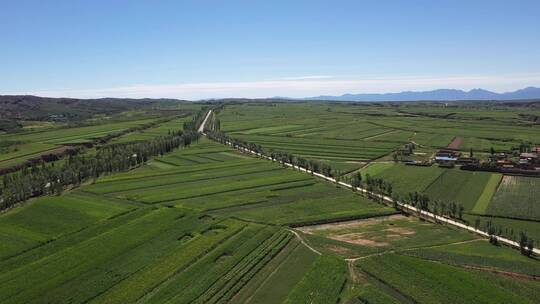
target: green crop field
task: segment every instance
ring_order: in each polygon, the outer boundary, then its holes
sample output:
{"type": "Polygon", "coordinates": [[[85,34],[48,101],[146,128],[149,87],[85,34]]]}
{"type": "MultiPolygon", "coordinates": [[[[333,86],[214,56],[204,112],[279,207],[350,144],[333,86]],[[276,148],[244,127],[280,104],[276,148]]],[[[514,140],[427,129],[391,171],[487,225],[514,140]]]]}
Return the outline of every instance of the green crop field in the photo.
{"type": "Polygon", "coordinates": [[[394,166],[394,163],[387,162],[383,163],[379,163],[373,162],[366,165],[367,166],[361,168],[360,171],[361,172],[364,179],[367,175],[372,176],[376,176],[380,174],[386,170],[394,166]]]}
{"type": "Polygon", "coordinates": [[[485,172],[474,172],[462,170],[447,170],[436,179],[425,191],[431,198],[462,203],[466,211],[469,211],[473,209],[482,195],[486,186],[494,174],[485,172]]]}
{"type": "Polygon", "coordinates": [[[287,299],[284,303],[290,304],[297,303],[333,303],[337,302],[346,279],[346,266],[345,262],[337,258],[327,256],[323,256],[318,258],[304,277],[296,286],[289,295],[287,299]]]}
{"type": "MultiPolygon", "coordinates": [[[[529,258],[506,246],[493,246],[480,236],[451,226],[422,219],[343,187],[304,172],[236,150],[203,137],[189,146],[158,155],[127,170],[91,178],[56,195],[35,197],[0,214],[0,303],[325,303],[345,304],[368,303],[539,303],[539,269],[537,257],[529,258]]],[[[393,183],[394,194],[404,197],[414,190],[427,195],[433,200],[461,203],[465,208],[464,220],[472,224],[478,216],[481,230],[490,220],[503,235],[516,240],[523,230],[538,244],[540,233],[536,203],[536,178],[502,176],[497,173],[477,172],[428,166],[407,166],[393,159],[392,154],[408,143],[415,142],[414,159],[428,160],[439,147],[445,147],[457,136],[464,138],[459,148],[465,154],[471,149],[484,157],[492,147],[500,149],[519,144],[524,140],[539,143],[538,126],[521,126],[523,111],[448,108],[405,104],[396,106],[314,102],[310,103],[238,102],[216,110],[222,131],[231,137],[259,144],[266,150],[282,151],[330,165],[344,173],[361,173],[364,183],[367,175],[393,183]]],[[[102,145],[142,142],[179,130],[203,104],[157,104],[152,111],[128,111],[109,116],[95,116],[74,129],[58,122],[25,129],[19,134],[1,134],[0,166],[16,164],[50,150],[88,141],[150,122],[161,121],[152,127],[121,135],[102,145]]],[[[92,158],[102,146],[84,150],[84,157],[92,158]]],[[[59,166],[70,161],[67,157],[48,165],[59,166]]]]}
{"type": "MultiPolygon", "coordinates": [[[[423,106],[407,105],[395,108],[370,106],[352,106],[345,104],[312,103],[250,103],[227,106],[219,115],[222,125],[222,130],[236,137],[265,141],[274,147],[289,147],[308,155],[307,151],[324,151],[339,143],[346,145],[350,149],[355,146],[359,150],[351,150],[350,157],[356,155],[356,159],[362,159],[362,150],[373,149],[378,146],[382,150],[391,148],[390,143],[399,144],[412,140],[421,145],[435,148],[447,146],[455,136],[463,137],[464,141],[460,148],[468,152],[470,148],[474,150],[487,152],[492,147],[496,149],[506,149],[522,140],[540,144],[537,127],[520,126],[522,110],[507,110],[504,115],[495,110],[470,109],[470,113],[460,112],[457,108],[447,109],[423,106]],[[450,119],[440,119],[445,115],[450,115],[450,119]],[[308,144],[308,148],[302,147],[308,144]]],[[[319,153],[318,157],[324,159],[324,153],[319,153]]]]}
{"type": "Polygon", "coordinates": [[[514,218],[535,220],[540,221],[540,209],[538,206],[540,195],[540,179],[531,177],[509,176],[504,176],[487,209],[486,214],[510,217],[514,218]]]}
{"type": "Polygon", "coordinates": [[[233,303],[281,303],[287,299],[287,297],[292,290],[312,267],[318,255],[313,252],[303,245],[297,239],[293,239],[290,243],[249,282],[246,285],[233,299],[233,303]]]}
{"type": "Polygon", "coordinates": [[[59,197],[45,197],[34,200],[23,208],[17,209],[0,217],[1,245],[0,258],[15,256],[20,253],[45,244],[64,235],[81,230],[115,216],[129,212],[134,206],[116,200],[103,197],[88,196],[83,193],[75,193],[59,197]]]}
{"type": "Polygon", "coordinates": [[[480,214],[484,214],[493,196],[497,189],[502,178],[502,174],[494,174],[490,176],[490,177],[482,193],[478,199],[472,210],[473,213],[480,214]]]}
{"type": "Polygon", "coordinates": [[[86,188],[86,191],[111,197],[147,204],[164,204],[203,211],[207,210],[216,215],[225,215],[253,221],[278,224],[295,224],[364,217],[393,213],[392,209],[381,206],[362,197],[328,184],[316,181],[308,175],[286,169],[278,165],[249,158],[234,153],[228,148],[203,139],[196,147],[183,150],[156,159],[140,169],[128,173],[105,178],[86,188]],[[167,166],[161,171],[162,163],[167,166]]]}
{"type": "Polygon", "coordinates": [[[290,263],[300,271],[287,289],[280,289],[283,300],[310,297],[309,288],[327,288],[328,292],[318,295],[319,301],[338,297],[345,279],[344,268],[333,268],[337,260],[319,257],[293,238],[292,234],[279,226],[265,224],[293,224],[388,214],[394,211],[352,193],[274,164],[241,155],[226,147],[203,139],[196,145],[158,158],[135,170],[107,176],[68,194],[37,199],[0,217],[2,244],[0,248],[1,279],[6,282],[0,289],[2,303],[64,302],[121,303],[134,302],[217,303],[243,297],[264,297],[268,283],[260,278],[270,271],[276,280],[281,276],[290,277],[290,263]],[[341,283],[319,281],[317,273],[325,267],[335,272],[341,283]],[[283,269],[284,273],[274,273],[270,265],[283,269]],[[30,268],[33,272],[32,279],[25,276],[30,268]]]}
{"type": "Polygon", "coordinates": [[[377,256],[362,260],[356,265],[361,271],[385,284],[407,299],[422,303],[537,303],[539,299],[537,291],[540,284],[536,281],[524,282],[493,274],[460,268],[458,267],[413,257],[394,254],[377,256]]]}
{"type": "Polygon", "coordinates": [[[394,164],[393,166],[375,175],[374,177],[381,178],[392,183],[394,186],[394,192],[401,196],[404,196],[410,192],[423,192],[434,183],[436,182],[440,175],[442,175],[446,170],[435,166],[429,167],[408,166],[401,164],[394,164]]]}

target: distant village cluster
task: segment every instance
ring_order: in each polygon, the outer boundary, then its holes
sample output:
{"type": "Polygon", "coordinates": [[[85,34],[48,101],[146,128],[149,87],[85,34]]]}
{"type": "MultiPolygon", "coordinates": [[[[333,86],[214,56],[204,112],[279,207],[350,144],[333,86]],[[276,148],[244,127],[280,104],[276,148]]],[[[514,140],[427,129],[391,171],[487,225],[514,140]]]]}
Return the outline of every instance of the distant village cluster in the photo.
{"type": "Polygon", "coordinates": [[[524,152],[520,152],[519,150],[508,153],[495,153],[489,156],[489,162],[495,165],[495,167],[502,169],[514,169],[528,171],[540,171],[540,147],[533,147],[530,151],[524,152]]]}
{"type": "MultiPolygon", "coordinates": [[[[447,148],[449,147],[439,149],[432,157],[427,160],[406,160],[404,164],[419,166],[431,166],[436,163],[441,167],[451,168],[455,166],[461,166],[461,168],[467,170],[492,171],[506,173],[512,173],[530,175],[540,175],[540,147],[523,147],[505,152],[497,152],[493,151],[485,157],[481,158],[473,156],[472,150],[468,153],[464,153],[457,149],[447,148]]],[[[411,155],[415,147],[413,144],[409,144],[399,150],[400,155],[411,155]]]]}

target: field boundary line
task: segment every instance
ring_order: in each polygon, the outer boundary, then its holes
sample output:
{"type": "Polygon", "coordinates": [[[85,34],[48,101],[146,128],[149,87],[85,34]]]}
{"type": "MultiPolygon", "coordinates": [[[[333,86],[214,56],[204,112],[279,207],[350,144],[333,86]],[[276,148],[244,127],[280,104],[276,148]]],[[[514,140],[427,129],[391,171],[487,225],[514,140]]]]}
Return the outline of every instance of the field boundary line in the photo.
{"type": "Polygon", "coordinates": [[[361,269],[361,273],[363,273],[367,278],[372,283],[382,289],[387,291],[390,296],[402,303],[418,303],[415,299],[400,290],[395,286],[387,282],[383,279],[369,272],[364,269],[361,269]]]}
{"type": "MultiPolygon", "coordinates": [[[[286,252],[285,251],[285,256],[284,256],[276,267],[269,273],[267,277],[263,279],[260,283],[254,290],[244,303],[250,303],[250,302],[253,297],[271,278],[277,272],[278,272],[282,265],[293,253],[296,248],[302,244],[299,240],[297,244],[291,244],[291,243],[293,239],[292,237],[288,244],[283,247],[280,251],[274,258],[278,257],[279,255],[283,253],[287,246],[294,246],[290,251],[286,252]]],[[[270,260],[269,263],[271,262],[270,260]]]]}
{"type": "MultiPolygon", "coordinates": [[[[213,180],[229,178],[230,177],[244,177],[248,175],[254,175],[259,174],[265,172],[271,172],[281,170],[284,168],[277,168],[263,171],[258,171],[254,170],[236,174],[232,174],[229,172],[227,172],[228,175],[218,176],[202,177],[197,179],[185,180],[170,183],[153,185],[147,186],[138,186],[134,188],[130,188],[119,190],[111,190],[107,192],[95,192],[83,191],[86,193],[91,193],[108,197],[108,195],[115,195],[122,194],[125,192],[131,192],[135,190],[158,188],[160,187],[165,188],[171,186],[175,186],[185,184],[200,182],[213,182],[213,180]]],[[[145,178],[141,178],[137,180],[142,180],[145,178]]],[[[175,174],[181,176],[183,174],[175,174]]]]}
{"type": "Polygon", "coordinates": [[[186,197],[182,197],[174,198],[163,200],[148,202],[142,201],[140,202],[145,203],[151,205],[164,203],[171,202],[179,200],[189,199],[208,196],[217,195],[223,193],[228,193],[247,190],[255,189],[274,186],[278,186],[278,185],[290,183],[291,182],[302,181],[304,180],[295,180],[291,181],[286,181],[278,182],[270,184],[253,186],[244,187],[240,188],[227,190],[216,192],[199,194],[186,197]]]}

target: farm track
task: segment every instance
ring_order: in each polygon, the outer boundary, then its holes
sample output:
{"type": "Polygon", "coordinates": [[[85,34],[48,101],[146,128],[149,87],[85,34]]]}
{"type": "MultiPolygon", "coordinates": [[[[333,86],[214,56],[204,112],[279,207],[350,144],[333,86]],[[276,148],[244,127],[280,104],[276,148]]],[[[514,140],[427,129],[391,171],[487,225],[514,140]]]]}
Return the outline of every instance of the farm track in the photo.
{"type": "Polygon", "coordinates": [[[208,119],[212,113],[211,109],[206,115],[205,119],[204,120],[201,124],[198,130],[199,133],[203,133],[204,132],[204,128],[206,124],[208,119]]]}
{"type": "MultiPolygon", "coordinates": [[[[411,205],[395,200],[388,196],[372,192],[369,192],[366,188],[357,187],[355,190],[360,192],[377,198],[389,204],[395,204],[404,212],[420,217],[426,218],[451,225],[485,237],[489,237],[489,234],[483,231],[451,219],[441,216],[439,216],[427,211],[419,209],[411,205]]],[[[344,182],[338,182],[333,178],[319,173],[313,172],[305,168],[284,162],[282,164],[286,166],[297,170],[323,179],[329,182],[340,185],[349,189],[353,189],[353,186],[344,182]]],[[[225,143],[242,152],[250,154],[263,159],[280,162],[280,161],[245,148],[237,146],[230,142],[225,143]]],[[[493,236],[500,242],[514,248],[519,248],[519,243],[500,236],[493,236]]],[[[203,132],[205,123],[212,111],[213,110],[209,110],[206,119],[198,130],[205,136],[207,135],[203,132]]],[[[540,255],[540,249],[533,249],[534,254],[540,255]]]]}
{"type": "Polygon", "coordinates": [[[409,303],[413,304],[418,302],[408,295],[404,293],[395,287],[374,275],[366,271],[361,271],[365,278],[376,286],[387,292],[391,296],[397,300],[401,303],[409,303]]]}
{"type": "Polygon", "coordinates": [[[434,245],[424,246],[413,247],[404,249],[400,249],[385,251],[354,258],[350,258],[344,259],[347,261],[354,262],[376,256],[380,256],[382,255],[394,253],[398,253],[420,249],[428,249],[447,246],[450,245],[455,245],[464,244],[468,243],[481,241],[483,239],[472,239],[474,240],[470,240],[455,242],[447,243],[434,245]]]}
{"type": "Polygon", "coordinates": [[[302,238],[298,232],[292,229],[287,229],[291,232],[298,238],[301,243],[313,252],[317,254],[318,255],[323,255],[320,252],[311,246],[302,238]]]}
{"type": "Polygon", "coordinates": [[[463,268],[476,270],[478,271],[494,273],[494,274],[506,276],[517,279],[529,281],[540,281],[540,277],[538,276],[530,275],[519,273],[504,271],[492,268],[482,267],[472,266],[468,265],[450,264],[453,266],[461,267],[463,268]]]}

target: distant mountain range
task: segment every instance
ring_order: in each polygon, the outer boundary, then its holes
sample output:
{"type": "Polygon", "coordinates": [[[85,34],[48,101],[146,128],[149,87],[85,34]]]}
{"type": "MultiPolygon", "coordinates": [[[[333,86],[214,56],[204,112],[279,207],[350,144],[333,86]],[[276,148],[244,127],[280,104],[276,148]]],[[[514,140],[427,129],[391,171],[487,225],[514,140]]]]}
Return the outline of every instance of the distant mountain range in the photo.
{"type": "Polygon", "coordinates": [[[540,88],[534,87],[529,87],[512,92],[497,93],[481,89],[475,89],[468,91],[453,89],[441,89],[429,91],[406,91],[398,93],[368,94],[346,94],[339,96],[322,96],[302,98],[305,100],[324,100],[377,102],[382,101],[444,101],[467,100],[513,100],[536,99],[540,99],[540,88]]]}

